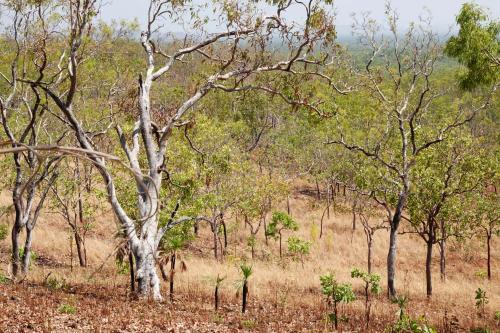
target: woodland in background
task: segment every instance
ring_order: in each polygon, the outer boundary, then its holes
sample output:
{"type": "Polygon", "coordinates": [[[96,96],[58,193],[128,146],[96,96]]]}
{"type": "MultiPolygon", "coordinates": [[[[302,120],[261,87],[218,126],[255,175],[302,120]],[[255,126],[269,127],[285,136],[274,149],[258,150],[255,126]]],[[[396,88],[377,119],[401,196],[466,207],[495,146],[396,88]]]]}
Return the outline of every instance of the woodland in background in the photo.
{"type": "MultiPolygon", "coordinates": [[[[104,235],[116,245],[110,256],[115,268],[131,280],[127,286],[134,297],[166,303],[159,305],[130,302],[132,308],[145,310],[153,319],[157,310],[175,301],[175,277],[185,269],[184,252],[209,260],[236,265],[241,277],[237,286],[242,312],[247,313],[252,279],[259,261],[286,268],[290,261],[305,268],[318,241],[330,236],[326,223],[334,215],[351,217],[350,236],[358,229],[366,241],[360,249],[352,242],[351,252],[367,249],[364,261],[352,269],[350,281],[338,280],[335,267],[320,267],[316,293],[325,300],[320,321],[326,330],[358,327],[358,331],[420,332],[457,331],[446,317],[443,323],[430,322],[407,312],[408,296],[400,292],[402,276],[397,257],[412,250],[400,238],[416,239],[427,249],[422,270],[428,304],[434,301],[432,268],[438,251],[439,282],[447,284],[449,249],[478,243],[486,259],[481,271],[493,291],[499,287],[493,252],[499,229],[499,135],[500,21],[475,4],[465,3],[456,17],[458,31],[445,37],[433,31],[431,17],[422,17],[407,28],[399,25],[397,11],[386,4],[386,22],[376,22],[366,14],[355,15],[351,43],[338,43],[330,0],[215,1],[208,7],[187,1],[153,0],[144,8],[149,22],[101,22],[98,17],[100,3],[95,0],[44,1],[0,0],[1,29],[0,46],[0,148],[1,190],[10,196],[10,204],[0,207],[0,238],[10,240],[9,268],[0,275],[0,282],[15,294],[25,295],[36,256],[36,230],[45,228],[41,218],[52,213],[67,224],[75,259],[92,282],[82,288],[87,291],[101,282],[99,272],[107,262],[89,262],[87,238],[98,230],[97,222],[112,225],[115,232],[104,235]],[[308,197],[321,213],[308,237],[303,236],[292,199],[298,193],[308,197]],[[395,303],[399,310],[394,321],[382,321],[371,307],[378,302],[395,303]],[[382,233],[387,259],[384,272],[373,268],[374,245],[382,233]],[[346,310],[347,304],[357,301],[364,306],[355,315],[346,310]],[[192,249],[199,238],[209,243],[199,254],[192,249]],[[302,10],[302,22],[294,22],[287,13],[302,10]],[[172,33],[168,27],[183,26],[189,34],[172,33]],[[231,247],[244,248],[236,259],[231,247]],[[209,22],[216,23],[218,33],[211,31],[209,22]],[[353,288],[352,281],[360,281],[362,289],[353,288]]],[[[487,307],[489,296],[483,288],[475,289],[475,308],[469,308],[485,323],[474,333],[498,329],[500,309],[487,307]]],[[[71,288],[47,274],[40,293],[50,304],[50,292],[71,288]]],[[[219,291],[227,277],[217,274],[209,283],[216,313],[221,305],[219,291]]],[[[313,305],[303,310],[306,317],[312,317],[313,305]]],[[[65,308],[59,312],[71,315],[77,309],[65,308]]],[[[252,330],[252,323],[239,325],[252,330]]]]}

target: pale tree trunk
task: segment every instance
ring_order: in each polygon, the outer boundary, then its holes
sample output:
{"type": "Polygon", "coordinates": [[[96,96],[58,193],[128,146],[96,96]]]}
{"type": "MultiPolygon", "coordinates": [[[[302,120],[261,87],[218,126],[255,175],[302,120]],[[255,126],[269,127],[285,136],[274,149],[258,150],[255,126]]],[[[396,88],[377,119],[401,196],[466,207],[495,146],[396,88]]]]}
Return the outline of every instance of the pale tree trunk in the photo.
{"type": "Polygon", "coordinates": [[[31,258],[32,240],[32,238],[33,226],[32,226],[28,224],[25,229],[26,231],[26,236],[23,255],[22,262],[22,272],[24,276],[26,276],[29,270],[31,258]]]}
{"type": "Polygon", "coordinates": [[[136,264],[136,277],[138,290],[137,291],[140,297],[146,298],[152,295],[154,300],[161,301],[162,297],[160,291],[160,282],[156,270],[155,249],[146,241],[142,241],[140,246],[133,251],[136,264]]]}

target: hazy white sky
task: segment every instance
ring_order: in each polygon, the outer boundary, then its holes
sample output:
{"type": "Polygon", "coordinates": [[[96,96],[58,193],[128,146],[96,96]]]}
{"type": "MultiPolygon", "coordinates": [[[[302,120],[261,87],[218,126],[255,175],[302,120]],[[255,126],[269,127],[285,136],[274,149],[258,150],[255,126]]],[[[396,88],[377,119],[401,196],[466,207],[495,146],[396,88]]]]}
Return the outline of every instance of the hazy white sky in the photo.
{"type": "MultiPolygon", "coordinates": [[[[391,0],[392,6],[397,9],[400,16],[400,21],[402,25],[406,25],[410,22],[418,19],[418,15],[423,12],[423,8],[427,8],[431,11],[435,28],[440,31],[446,31],[449,26],[454,24],[454,19],[465,0],[391,0]]],[[[336,24],[340,32],[343,33],[350,31],[348,28],[352,22],[351,13],[359,13],[363,11],[369,11],[374,18],[380,21],[384,19],[384,14],[385,0],[335,0],[334,4],[337,14],[337,20],[336,24]]],[[[145,20],[149,0],[102,0],[106,4],[102,9],[101,14],[101,18],[107,21],[114,19],[132,19],[137,18],[142,25],[145,20]]],[[[477,0],[474,2],[490,10],[491,15],[498,18],[500,15],[500,0],[477,0]]],[[[202,0],[197,0],[198,3],[202,3],[202,0]]]]}

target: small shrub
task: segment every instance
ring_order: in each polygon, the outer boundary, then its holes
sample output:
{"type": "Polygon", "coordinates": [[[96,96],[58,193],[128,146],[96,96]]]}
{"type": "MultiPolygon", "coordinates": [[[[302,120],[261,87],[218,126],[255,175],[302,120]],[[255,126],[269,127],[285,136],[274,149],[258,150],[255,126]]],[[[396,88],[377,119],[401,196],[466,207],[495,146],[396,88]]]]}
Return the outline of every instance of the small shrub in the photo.
{"type": "Polygon", "coordinates": [[[64,279],[59,279],[56,277],[48,277],[45,282],[46,287],[51,290],[58,290],[63,289],[66,287],[66,283],[64,279]]]}
{"type": "Polygon", "coordinates": [[[117,273],[120,275],[128,275],[130,271],[130,268],[128,262],[123,260],[117,260],[116,259],[115,264],[117,268],[117,273]]]}
{"type": "Polygon", "coordinates": [[[241,323],[242,328],[247,329],[254,329],[256,326],[256,322],[254,320],[250,319],[246,320],[242,320],[241,323]]]}
{"type": "Polygon", "coordinates": [[[300,260],[303,264],[303,257],[309,254],[310,252],[311,243],[300,239],[300,238],[291,236],[293,237],[289,237],[287,241],[288,245],[288,250],[292,256],[294,260],[300,260]]]}
{"type": "Polygon", "coordinates": [[[478,288],[475,292],[476,295],[475,296],[476,303],[475,305],[479,312],[480,310],[481,314],[484,314],[485,309],[485,305],[488,304],[489,300],[486,294],[486,291],[485,291],[480,288],[478,288]]]}
{"type": "Polygon", "coordinates": [[[9,281],[9,279],[4,275],[0,273],[0,284],[7,284],[9,281]]]}
{"type": "Polygon", "coordinates": [[[58,309],[58,312],[62,314],[75,314],[77,309],[76,308],[75,306],[68,304],[61,304],[58,309]]]}
{"type": "Polygon", "coordinates": [[[424,317],[421,317],[417,319],[413,319],[409,316],[405,314],[393,325],[391,332],[398,333],[438,333],[435,329],[428,325],[428,324],[424,317]]]}
{"type": "Polygon", "coordinates": [[[322,293],[326,296],[326,300],[329,306],[333,306],[334,313],[328,314],[329,321],[333,323],[336,331],[338,328],[338,321],[347,321],[347,318],[344,316],[339,316],[338,309],[338,305],[341,303],[347,304],[355,300],[355,296],[351,284],[347,283],[338,283],[335,277],[332,273],[320,276],[320,281],[322,289],[322,293]]]}
{"type": "Polygon", "coordinates": [[[483,280],[487,278],[487,271],[485,270],[479,270],[474,273],[474,276],[480,279],[484,279],[483,280]]]}
{"type": "Polygon", "coordinates": [[[8,227],[4,224],[0,224],[0,241],[5,240],[7,238],[8,232],[8,227]]]}

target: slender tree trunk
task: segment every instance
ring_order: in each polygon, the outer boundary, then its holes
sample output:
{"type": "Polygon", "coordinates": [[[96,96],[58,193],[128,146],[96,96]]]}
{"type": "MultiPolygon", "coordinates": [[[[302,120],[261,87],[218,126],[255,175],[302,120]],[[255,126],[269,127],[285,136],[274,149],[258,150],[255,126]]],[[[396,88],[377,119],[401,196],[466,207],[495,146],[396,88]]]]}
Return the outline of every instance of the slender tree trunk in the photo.
{"type": "Polygon", "coordinates": [[[263,219],[264,230],[265,242],[266,246],[268,246],[268,239],[267,226],[266,217],[264,214],[263,219]]]}
{"type": "Polygon", "coordinates": [[[245,281],[243,282],[242,299],[242,313],[245,313],[247,305],[248,287],[247,281],[245,281]]]}
{"type": "Polygon", "coordinates": [[[216,220],[214,220],[213,225],[212,232],[213,230],[213,237],[214,255],[215,259],[217,260],[219,259],[218,246],[218,224],[216,220]]]}
{"type": "MultiPolygon", "coordinates": [[[[395,285],[396,263],[397,241],[397,234],[402,215],[403,208],[406,202],[406,192],[401,192],[398,197],[398,201],[395,212],[390,225],[390,236],[389,249],[387,259],[387,267],[388,289],[388,294],[389,298],[394,299],[397,295],[395,285]]],[[[408,186],[405,186],[406,190],[408,189],[408,186]]]]}
{"type": "Polygon", "coordinates": [[[370,238],[368,241],[368,246],[367,263],[367,269],[369,274],[371,274],[372,268],[372,246],[373,241],[371,237],[370,238]]]}
{"type": "Polygon", "coordinates": [[[289,194],[287,197],[287,211],[288,215],[290,215],[291,217],[292,212],[291,214],[290,199],[289,194]]]}
{"type": "Polygon", "coordinates": [[[171,262],[170,277],[169,282],[170,294],[169,292],[170,297],[170,301],[173,301],[174,299],[174,278],[175,274],[176,258],[176,253],[174,252],[171,257],[170,264],[171,262]]]}
{"type": "Polygon", "coordinates": [[[20,257],[19,236],[21,231],[21,227],[19,222],[18,224],[18,219],[21,219],[16,216],[16,221],[12,229],[11,235],[12,247],[12,273],[14,277],[18,277],[17,276],[19,272],[20,264],[20,257]]]}
{"type": "Polygon", "coordinates": [[[131,291],[134,292],[135,292],[135,279],[134,264],[134,260],[132,252],[129,249],[128,257],[129,263],[130,279],[130,283],[131,291]]]}
{"type": "Polygon", "coordinates": [[[426,289],[427,297],[431,297],[432,295],[432,271],[431,273],[432,257],[433,243],[432,239],[429,239],[426,243],[427,247],[426,262],[426,289]]]}
{"type": "Polygon", "coordinates": [[[391,299],[396,297],[395,280],[395,269],[396,261],[397,239],[397,229],[392,227],[391,226],[390,233],[390,240],[388,256],[387,261],[388,287],[388,295],[391,299]]]}
{"type": "Polygon", "coordinates": [[[24,276],[26,276],[29,270],[31,257],[32,241],[32,235],[33,227],[28,224],[27,225],[25,229],[26,229],[26,236],[23,255],[22,262],[22,272],[24,276]]]}
{"type": "Polygon", "coordinates": [[[321,193],[318,180],[316,180],[316,188],[317,196],[317,200],[321,200],[321,193]]]}
{"type": "Polygon", "coordinates": [[[491,280],[491,275],[492,277],[491,270],[491,242],[492,234],[491,232],[487,232],[487,274],[488,280],[491,280]]]}
{"type": "Polygon", "coordinates": [[[446,281],[446,252],[445,254],[446,248],[446,241],[443,239],[441,239],[438,244],[439,244],[440,254],[440,273],[441,281],[446,281]]]}
{"type": "Polygon", "coordinates": [[[215,308],[216,312],[218,310],[219,300],[219,287],[220,286],[216,285],[214,294],[215,308]]]}
{"type": "Polygon", "coordinates": [[[86,261],[86,257],[84,248],[85,246],[83,242],[83,240],[78,231],[75,230],[75,241],[77,250],[77,254],[79,259],[79,263],[81,267],[86,267],[87,263],[86,261]]]}
{"type": "Polygon", "coordinates": [[[280,258],[282,258],[282,237],[280,232],[279,234],[279,250],[280,258]]]}

